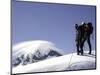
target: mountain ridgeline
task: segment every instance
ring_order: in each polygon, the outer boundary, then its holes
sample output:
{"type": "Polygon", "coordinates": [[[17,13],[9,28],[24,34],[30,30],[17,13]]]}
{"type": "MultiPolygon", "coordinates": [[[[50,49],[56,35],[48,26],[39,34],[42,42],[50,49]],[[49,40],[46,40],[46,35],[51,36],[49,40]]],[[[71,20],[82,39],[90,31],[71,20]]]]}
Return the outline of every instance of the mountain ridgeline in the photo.
{"type": "Polygon", "coordinates": [[[55,57],[62,56],[62,54],[59,50],[61,49],[58,49],[54,46],[55,45],[50,42],[44,41],[33,41],[35,42],[30,42],[30,45],[28,41],[28,44],[27,42],[16,45],[17,46],[12,49],[14,49],[13,53],[12,66],[15,67],[19,65],[24,65],[22,66],[29,64],[30,64],[41,61],[47,59],[55,57]],[[30,48],[31,46],[31,50],[30,48]]]}

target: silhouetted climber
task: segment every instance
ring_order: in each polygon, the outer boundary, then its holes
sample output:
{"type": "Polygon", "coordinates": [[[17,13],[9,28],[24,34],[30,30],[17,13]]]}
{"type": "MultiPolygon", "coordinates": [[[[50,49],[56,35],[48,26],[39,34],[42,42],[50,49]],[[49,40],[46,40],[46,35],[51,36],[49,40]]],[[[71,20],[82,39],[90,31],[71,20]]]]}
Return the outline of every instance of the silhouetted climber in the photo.
{"type": "Polygon", "coordinates": [[[83,46],[85,41],[87,41],[89,48],[89,54],[91,54],[91,44],[90,37],[93,32],[93,27],[91,22],[90,22],[84,25],[84,35],[82,43],[82,47],[83,46]]]}
{"type": "Polygon", "coordinates": [[[83,54],[83,49],[84,43],[87,39],[87,42],[89,46],[89,54],[91,54],[91,47],[90,36],[93,32],[93,28],[92,23],[88,22],[90,23],[85,24],[87,23],[82,23],[82,24],[78,26],[78,24],[75,24],[75,29],[77,30],[76,34],[77,32],[76,36],[76,40],[77,54],[79,55],[80,52],[82,56],[83,54]],[[80,50],[79,51],[79,49],[80,49],[80,50]]]}
{"type": "Polygon", "coordinates": [[[75,39],[76,43],[77,51],[78,56],[81,51],[81,54],[83,54],[83,45],[82,41],[84,36],[84,32],[83,25],[79,25],[78,27],[78,24],[75,24],[76,32],[76,41],[75,39]],[[80,49],[82,50],[79,50],[80,49]]]}

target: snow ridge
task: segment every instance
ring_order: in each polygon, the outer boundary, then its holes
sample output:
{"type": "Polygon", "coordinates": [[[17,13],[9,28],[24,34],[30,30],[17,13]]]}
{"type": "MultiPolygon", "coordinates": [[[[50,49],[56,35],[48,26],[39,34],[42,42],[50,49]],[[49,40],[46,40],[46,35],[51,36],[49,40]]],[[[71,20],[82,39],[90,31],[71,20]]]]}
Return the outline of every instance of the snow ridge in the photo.
{"type": "Polygon", "coordinates": [[[44,60],[36,63],[26,65],[26,66],[19,65],[18,67],[13,68],[13,73],[26,73],[35,72],[39,72],[54,71],[60,71],[67,70],[65,71],[74,70],[78,70],[82,69],[80,70],[85,69],[95,69],[96,67],[94,54],[93,56],[91,55],[89,55],[86,53],[88,56],[83,55],[85,56],[77,55],[77,53],[73,53],[73,56],[71,61],[69,65],[69,63],[70,59],[72,55],[72,54],[63,55],[63,56],[53,58],[44,60]]]}
{"type": "Polygon", "coordinates": [[[13,67],[12,70],[13,74],[18,73],[22,73],[37,72],[56,71],[60,71],[67,70],[65,71],[74,70],[90,69],[95,69],[96,67],[95,50],[93,50],[91,55],[88,54],[88,51],[84,51],[84,54],[82,55],[77,55],[77,53],[72,53],[65,55],[62,54],[61,50],[56,47],[53,43],[47,41],[39,40],[34,40],[36,41],[31,41],[23,42],[13,46],[13,54],[12,63],[13,67]]]}

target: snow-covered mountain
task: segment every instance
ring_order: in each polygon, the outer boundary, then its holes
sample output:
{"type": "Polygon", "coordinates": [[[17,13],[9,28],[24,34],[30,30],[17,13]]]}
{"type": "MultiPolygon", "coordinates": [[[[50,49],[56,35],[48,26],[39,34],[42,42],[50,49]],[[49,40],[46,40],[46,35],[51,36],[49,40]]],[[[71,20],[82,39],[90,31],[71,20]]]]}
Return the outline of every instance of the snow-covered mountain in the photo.
{"type": "Polygon", "coordinates": [[[65,71],[73,70],[88,69],[95,69],[96,67],[95,55],[95,51],[92,51],[92,53],[90,56],[86,50],[84,54],[85,55],[80,56],[82,55],[77,55],[77,53],[72,53],[65,55],[63,55],[62,51],[56,47],[53,43],[46,41],[41,40],[37,40],[35,41],[31,41],[23,42],[13,46],[12,61],[13,69],[12,67],[12,72],[13,74],[18,73],[22,73],[37,72],[55,71],[60,71],[67,70],[65,71]]]}
{"type": "Polygon", "coordinates": [[[95,57],[94,52],[92,52],[92,55],[90,55],[85,52],[85,53],[83,56],[79,55],[75,54],[77,53],[73,53],[66,55],[65,55],[58,57],[53,58],[41,61],[36,63],[25,65],[26,66],[20,65],[12,69],[13,74],[16,73],[28,73],[33,72],[31,73],[37,72],[41,72],[56,71],[60,71],[67,70],[65,71],[74,70],[91,69],[95,69],[96,68],[95,57]]]}
{"type": "Polygon", "coordinates": [[[13,46],[13,48],[12,52],[13,50],[12,54],[13,58],[12,56],[12,63],[13,67],[15,67],[21,64],[21,65],[25,65],[40,61],[41,60],[48,59],[49,58],[61,56],[62,54],[60,49],[56,48],[54,44],[50,42],[41,40],[34,40],[36,41],[31,41],[23,42],[13,46]]]}

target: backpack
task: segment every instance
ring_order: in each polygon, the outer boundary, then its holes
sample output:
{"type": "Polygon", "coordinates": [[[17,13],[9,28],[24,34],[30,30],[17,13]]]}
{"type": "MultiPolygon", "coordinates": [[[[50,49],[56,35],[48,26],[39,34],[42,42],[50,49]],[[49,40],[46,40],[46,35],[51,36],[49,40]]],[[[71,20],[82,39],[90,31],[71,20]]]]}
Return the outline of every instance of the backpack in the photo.
{"type": "Polygon", "coordinates": [[[87,24],[89,28],[89,34],[92,34],[93,32],[93,27],[91,22],[90,22],[87,24]]]}

